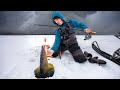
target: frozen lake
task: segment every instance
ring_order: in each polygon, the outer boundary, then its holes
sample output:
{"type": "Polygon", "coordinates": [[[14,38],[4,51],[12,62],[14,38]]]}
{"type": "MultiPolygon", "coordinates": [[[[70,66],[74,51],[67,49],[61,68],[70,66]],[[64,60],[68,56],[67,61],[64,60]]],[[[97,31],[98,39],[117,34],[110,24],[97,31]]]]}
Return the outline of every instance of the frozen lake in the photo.
{"type": "MultiPolygon", "coordinates": [[[[38,67],[39,65],[40,52],[41,46],[43,43],[45,36],[47,40],[47,43],[51,46],[53,45],[55,37],[54,35],[1,35],[0,38],[0,79],[36,79],[34,75],[34,69],[38,67]]],[[[84,41],[84,35],[77,35],[77,40],[79,44],[83,51],[87,51],[93,54],[93,56],[99,56],[99,58],[104,60],[108,63],[104,66],[100,66],[97,64],[92,64],[88,62],[88,61],[82,64],[80,64],[74,61],[71,55],[68,51],[67,51],[63,53],[61,61],[58,57],[54,58],[50,58],[52,59],[48,61],[53,64],[55,68],[55,71],[54,76],[49,78],[50,79],[120,79],[120,66],[119,66],[112,62],[106,59],[98,54],[92,49],[91,45],[93,41],[97,41],[101,49],[108,53],[112,55],[114,51],[120,48],[120,40],[115,37],[116,36],[110,35],[99,35],[91,36],[93,37],[89,40],[84,41]]]]}

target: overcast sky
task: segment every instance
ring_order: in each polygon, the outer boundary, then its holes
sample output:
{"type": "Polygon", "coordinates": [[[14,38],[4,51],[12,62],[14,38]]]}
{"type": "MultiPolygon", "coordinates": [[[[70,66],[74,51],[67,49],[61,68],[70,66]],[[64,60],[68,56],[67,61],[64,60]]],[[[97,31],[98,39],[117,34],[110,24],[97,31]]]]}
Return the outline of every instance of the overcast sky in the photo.
{"type": "MultiPolygon", "coordinates": [[[[34,24],[54,25],[52,21],[52,13],[55,11],[0,11],[0,34],[54,34],[56,29],[57,28],[45,27],[40,27],[34,24]]],[[[119,28],[120,24],[120,11],[61,11],[66,20],[73,19],[74,19],[81,22],[86,24],[88,27],[92,29],[92,31],[96,31],[98,35],[99,34],[112,35],[117,33],[120,32],[119,28]]],[[[81,34],[81,32],[80,31],[76,31],[76,34],[81,34]]]]}

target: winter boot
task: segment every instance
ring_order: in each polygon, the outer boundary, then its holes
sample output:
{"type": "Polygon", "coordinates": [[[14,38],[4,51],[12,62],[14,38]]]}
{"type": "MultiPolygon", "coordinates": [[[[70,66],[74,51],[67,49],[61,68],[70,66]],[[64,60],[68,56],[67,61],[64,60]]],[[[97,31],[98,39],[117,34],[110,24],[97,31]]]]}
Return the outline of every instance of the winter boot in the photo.
{"type": "Polygon", "coordinates": [[[105,65],[106,63],[106,61],[99,59],[95,59],[99,57],[94,57],[89,59],[88,59],[90,63],[96,63],[100,65],[105,65]]]}
{"type": "Polygon", "coordinates": [[[100,65],[103,64],[105,65],[106,63],[106,61],[99,59],[98,60],[98,56],[92,57],[92,54],[85,51],[84,53],[86,57],[90,63],[96,63],[100,65]]]}

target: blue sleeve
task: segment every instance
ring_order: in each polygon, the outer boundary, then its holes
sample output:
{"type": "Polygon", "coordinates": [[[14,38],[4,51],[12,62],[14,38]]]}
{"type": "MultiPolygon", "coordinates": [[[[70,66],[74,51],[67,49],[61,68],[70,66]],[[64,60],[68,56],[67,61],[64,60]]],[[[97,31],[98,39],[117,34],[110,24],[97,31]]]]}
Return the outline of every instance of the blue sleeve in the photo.
{"type": "Polygon", "coordinates": [[[78,28],[83,30],[87,28],[88,28],[87,25],[84,24],[84,23],[76,21],[77,20],[70,20],[68,21],[72,24],[73,28],[78,28]]]}
{"type": "Polygon", "coordinates": [[[57,29],[55,35],[55,40],[53,46],[52,45],[51,50],[53,50],[55,53],[58,49],[61,41],[61,36],[59,31],[57,29]]]}

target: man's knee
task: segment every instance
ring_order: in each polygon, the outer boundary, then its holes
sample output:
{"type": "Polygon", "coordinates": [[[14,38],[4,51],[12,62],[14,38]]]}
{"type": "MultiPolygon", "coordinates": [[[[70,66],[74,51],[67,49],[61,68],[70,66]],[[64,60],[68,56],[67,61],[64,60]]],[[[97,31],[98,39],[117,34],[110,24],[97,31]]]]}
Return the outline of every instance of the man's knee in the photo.
{"type": "Polygon", "coordinates": [[[73,57],[76,62],[83,63],[87,61],[86,57],[83,55],[79,55],[77,56],[73,56],[73,57]]]}
{"type": "Polygon", "coordinates": [[[85,62],[86,60],[87,62],[87,59],[83,53],[81,49],[79,49],[75,51],[72,55],[75,61],[81,63],[85,62]]]}

